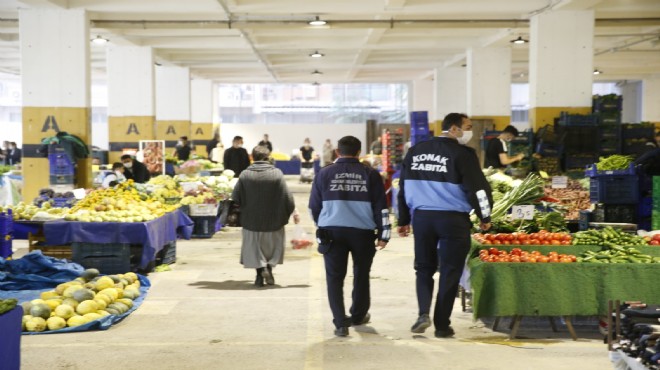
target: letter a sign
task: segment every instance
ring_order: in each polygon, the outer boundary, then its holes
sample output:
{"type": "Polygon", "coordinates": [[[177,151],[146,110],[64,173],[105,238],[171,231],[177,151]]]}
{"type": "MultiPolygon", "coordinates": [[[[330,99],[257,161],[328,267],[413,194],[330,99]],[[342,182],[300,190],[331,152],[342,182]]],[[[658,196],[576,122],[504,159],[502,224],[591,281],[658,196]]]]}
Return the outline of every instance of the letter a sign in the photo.
{"type": "Polygon", "coordinates": [[[195,135],[204,135],[203,129],[200,127],[195,131],[195,135]]]}
{"type": "Polygon", "coordinates": [[[176,133],[175,129],[173,125],[169,125],[171,126],[168,126],[168,128],[166,132],[166,136],[167,135],[171,134],[176,135],[176,133]]]}
{"type": "Polygon", "coordinates": [[[130,123],[128,129],[126,133],[126,135],[128,135],[132,133],[138,135],[140,134],[138,129],[136,123],[130,123]]]}
{"type": "Polygon", "coordinates": [[[57,123],[55,118],[53,115],[49,115],[46,119],[42,127],[41,133],[42,132],[47,132],[47,131],[52,129],[56,132],[60,132],[60,130],[57,123]]]}

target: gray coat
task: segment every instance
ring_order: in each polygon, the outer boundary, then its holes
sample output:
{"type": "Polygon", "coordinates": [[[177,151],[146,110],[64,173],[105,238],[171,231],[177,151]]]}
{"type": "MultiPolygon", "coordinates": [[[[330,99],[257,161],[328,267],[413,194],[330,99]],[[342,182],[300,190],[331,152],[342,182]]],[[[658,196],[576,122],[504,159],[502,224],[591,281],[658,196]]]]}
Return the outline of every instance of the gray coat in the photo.
{"type": "Polygon", "coordinates": [[[252,231],[267,232],[279,230],[288,223],[289,218],[295,208],[293,196],[286,184],[281,171],[267,162],[255,162],[242,172],[232,194],[232,200],[240,205],[240,221],[243,228],[252,231]]]}

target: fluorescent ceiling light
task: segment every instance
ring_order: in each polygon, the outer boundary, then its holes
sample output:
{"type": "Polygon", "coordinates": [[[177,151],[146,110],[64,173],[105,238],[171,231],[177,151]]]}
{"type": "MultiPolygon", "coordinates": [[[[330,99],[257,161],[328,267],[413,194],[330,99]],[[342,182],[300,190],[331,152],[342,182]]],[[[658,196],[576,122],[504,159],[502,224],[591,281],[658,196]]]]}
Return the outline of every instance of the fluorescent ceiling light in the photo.
{"type": "Polygon", "coordinates": [[[312,75],[322,75],[323,73],[317,70],[313,70],[315,71],[311,72],[312,75]]]}
{"type": "Polygon", "coordinates": [[[90,41],[95,44],[100,45],[106,44],[109,40],[100,36],[101,35],[97,35],[96,38],[94,38],[90,41]]]}
{"type": "Polygon", "coordinates": [[[520,35],[518,38],[510,41],[511,43],[518,44],[524,44],[529,42],[530,41],[523,39],[520,35]]]}
{"type": "Polygon", "coordinates": [[[323,26],[327,24],[327,22],[323,20],[320,19],[319,16],[316,16],[315,19],[307,23],[312,26],[323,26]]]}
{"type": "Polygon", "coordinates": [[[602,73],[604,72],[600,70],[596,68],[593,72],[594,75],[604,74],[602,73]]]}
{"type": "Polygon", "coordinates": [[[321,84],[317,81],[316,81],[311,84],[315,86],[320,86],[321,84]]]}
{"type": "Polygon", "coordinates": [[[324,54],[320,53],[318,50],[316,51],[311,54],[309,54],[310,57],[315,58],[320,58],[324,56],[324,54]]]}

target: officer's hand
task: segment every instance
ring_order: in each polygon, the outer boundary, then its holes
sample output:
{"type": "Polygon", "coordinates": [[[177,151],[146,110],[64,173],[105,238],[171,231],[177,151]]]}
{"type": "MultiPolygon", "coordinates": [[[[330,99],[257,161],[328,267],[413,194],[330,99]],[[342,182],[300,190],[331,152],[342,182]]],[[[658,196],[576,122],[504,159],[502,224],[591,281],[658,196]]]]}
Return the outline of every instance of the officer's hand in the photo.
{"type": "Polygon", "coordinates": [[[380,250],[384,249],[387,245],[388,242],[380,240],[379,240],[376,247],[377,247],[378,250],[380,250]]]}
{"type": "Polygon", "coordinates": [[[407,237],[410,233],[410,225],[406,225],[404,226],[399,226],[397,230],[400,237],[407,237]]]}
{"type": "Polygon", "coordinates": [[[492,224],[490,223],[485,223],[481,222],[480,225],[481,230],[486,231],[488,231],[492,226],[492,224]]]}

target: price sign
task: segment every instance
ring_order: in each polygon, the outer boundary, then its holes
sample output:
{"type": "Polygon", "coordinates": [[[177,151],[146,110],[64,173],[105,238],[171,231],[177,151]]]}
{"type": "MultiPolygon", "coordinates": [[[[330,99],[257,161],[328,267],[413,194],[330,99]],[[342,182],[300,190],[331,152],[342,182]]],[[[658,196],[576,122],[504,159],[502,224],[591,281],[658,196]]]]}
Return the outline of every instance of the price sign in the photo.
{"type": "Polygon", "coordinates": [[[535,207],[532,205],[522,205],[518,206],[513,206],[512,209],[512,214],[511,214],[513,219],[531,220],[533,219],[535,207]]]}
{"type": "Polygon", "coordinates": [[[553,189],[563,189],[567,188],[568,184],[568,177],[566,176],[553,176],[552,179],[552,185],[551,185],[553,189]]]}

